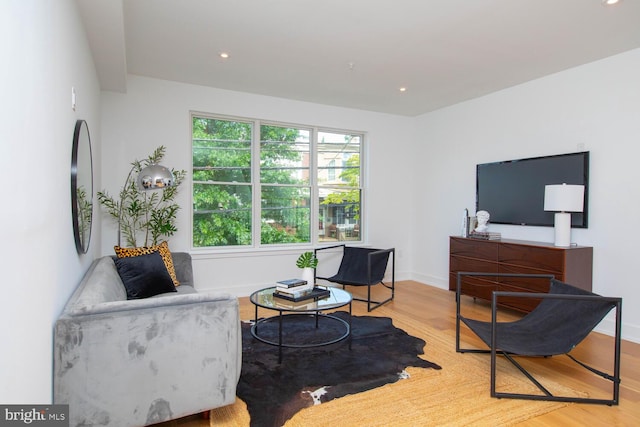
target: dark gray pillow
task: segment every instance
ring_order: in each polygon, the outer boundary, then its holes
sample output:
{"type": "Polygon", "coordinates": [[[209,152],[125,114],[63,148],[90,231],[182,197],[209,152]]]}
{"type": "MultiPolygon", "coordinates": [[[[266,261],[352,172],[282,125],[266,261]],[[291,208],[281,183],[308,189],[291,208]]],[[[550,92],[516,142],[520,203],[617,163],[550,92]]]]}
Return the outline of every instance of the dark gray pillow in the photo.
{"type": "Polygon", "coordinates": [[[138,299],[150,297],[158,294],[177,291],[161,256],[157,251],[150,254],[141,255],[133,257],[120,258],[115,261],[116,267],[119,274],[125,287],[127,295],[127,299],[138,299]]]}

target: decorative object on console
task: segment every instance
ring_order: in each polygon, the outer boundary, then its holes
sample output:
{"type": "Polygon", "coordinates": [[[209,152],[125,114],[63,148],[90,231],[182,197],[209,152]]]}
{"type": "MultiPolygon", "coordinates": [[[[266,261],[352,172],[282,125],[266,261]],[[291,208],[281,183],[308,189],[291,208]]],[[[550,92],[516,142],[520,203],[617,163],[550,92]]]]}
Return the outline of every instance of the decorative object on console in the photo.
{"type": "Polygon", "coordinates": [[[584,185],[568,185],[566,183],[559,185],[545,185],[544,211],[556,211],[554,224],[555,236],[554,246],[565,247],[571,246],[571,216],[570,212],[582,212],[584,204],[584,185]]]}
{"type": "Polygon", "coordinates": [[[468,230],[467,235],[474,231],[474,230],[477,226],[477,218],[474,216],[470,216],[468,219],[468,230]]]}
{"type": "Polygon", "coordinates": [[[465,208],[463,211],[462,222],[462,227],[461,236],[463,237],[467,237],[469,233],[470,227],[470,219],[468,215],[468,209],[465,208]]]}
{"type": "Polygon", "coordinates": [[[470,238],[486,240],[501,240],[501,233],[497,232],[476,232],[474,231],[469,234],[470,238]]]}
{"type": "Polygon", "coordinates": [[[477,225],[474,229],[475,232],[484,232],[488,231],[488,224],[490,217],[490,215],[488,211],[484,210],[477,211],[476,214],[477,225]]]}
{"type": "Polygon", "coordinates": [[[106,210],[118,223],[118,246],[121,246],[121,234],[125,235],[127,245],[135,247],[137,243],[137,232],[143,232],[145,237],[144,246],[157,245],[161,238],[172,236],[177,230],[175,223],[176,215],[180,207],[173,201],[177,194],[179,186],[186,175],[186,170],[174,171],[158,164],[164,156],[166,147],[160,146],[146,159],[142,161],[135,160],[123,186],[119,194],[121,200],[117,201],[105,191],[98,192],[98,200],[106,210]],[[151,190],[163,190],[157,192],[151,190]],[[152,191],[150,195],[146,193],[152,191]]]}

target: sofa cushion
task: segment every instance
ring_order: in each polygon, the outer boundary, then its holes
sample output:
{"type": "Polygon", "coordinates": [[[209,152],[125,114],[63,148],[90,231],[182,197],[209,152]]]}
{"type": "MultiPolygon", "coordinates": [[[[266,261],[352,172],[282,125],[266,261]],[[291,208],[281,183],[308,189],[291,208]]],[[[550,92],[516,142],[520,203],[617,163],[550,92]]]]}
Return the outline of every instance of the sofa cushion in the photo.
{"type": "Polygon", "coordinates": [[[160,254],[168,272],[175,286],[179,286],[180,282],[177,279],[172,257],[167,242],[164,241],[158,245],[146,247],[125,248],[118,246],[113,247],[118,258],[135,257],[144,254],[149,254],[153,252],[157,252],[160,254]]]}
{"type": "Polygon", "coordinates": [[[146,298],[163,293],[170,292],[176,292],[175,287],[162,258],[159,252],[155,251],[150,253],[133,257],[126,257],[117,259],[115,263],[118,273],[121,278],[127,293],[127,299],[135,299],[146,298]]]}

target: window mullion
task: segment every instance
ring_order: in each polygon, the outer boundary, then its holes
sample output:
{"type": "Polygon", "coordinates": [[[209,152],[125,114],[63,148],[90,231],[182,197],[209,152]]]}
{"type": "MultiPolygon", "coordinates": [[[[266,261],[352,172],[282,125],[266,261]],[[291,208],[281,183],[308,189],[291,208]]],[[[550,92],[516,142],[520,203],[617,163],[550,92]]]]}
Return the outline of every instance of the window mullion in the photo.
{"type": "Polygon", "coordinates": [[[254,128],[252,135],[252,154],[251,158],[252,170],[252,181],[253,201],[252,216],[253,220],[252,225],[252,237],[253,247],[261,247],[261,229],[262,207],[262,193],[260,161],[261,157],[260,147],[261,133],[261,124],[260,120],[256,120],[253,122],[254,128]]]}
{"type": "Polygon", "coordinates": [[[318,128],[311,128],[310,149],[309,169],[310,171],[310,193],[311,217],[310,221],[311,233],[311,244],[315,246],[319,241],[318,231],[319,217],[319,208],[318,204],[319,200],[319,196],[317,176],[318,169],[317,154],[317,148],[318,128]]]}

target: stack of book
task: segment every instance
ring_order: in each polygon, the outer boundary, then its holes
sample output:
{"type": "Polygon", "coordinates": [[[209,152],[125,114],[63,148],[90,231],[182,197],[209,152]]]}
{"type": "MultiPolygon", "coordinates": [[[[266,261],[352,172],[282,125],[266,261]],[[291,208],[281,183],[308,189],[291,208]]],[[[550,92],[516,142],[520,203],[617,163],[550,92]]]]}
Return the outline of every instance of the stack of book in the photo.
{"type": "Polygon", "coordinates": [[[274,299],[275,307],[287,310],[295,311],[312,310],[317,309],[317,304],[315,299],[304,299],[300,301],[294,301],[280,297],[274,299]]]}
{"type": "Polygon", "coordinates": [[[314,288],[313,284],[307,284],[307,281],[300,279],[289,279],[276,282],[276,289],[274,295],[286,297],[292,299],[297,299],[311,294],[314,288]]]}
{"type": "Polygon", "coordinates": [[[501,233],[497,232],[476,232],[474,231],[469,234],[469,238],[473,238],[487,240],[501,240],[501,233]]]}

